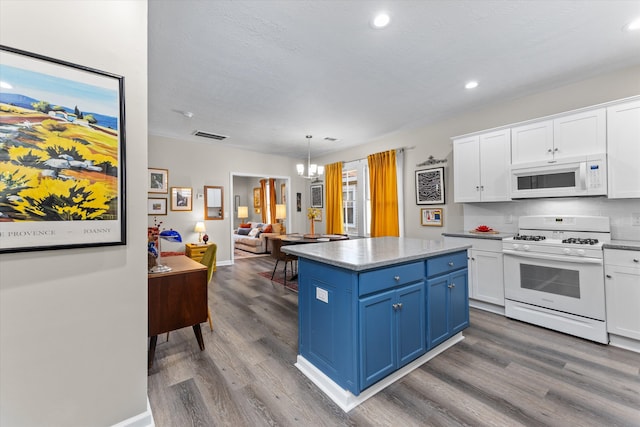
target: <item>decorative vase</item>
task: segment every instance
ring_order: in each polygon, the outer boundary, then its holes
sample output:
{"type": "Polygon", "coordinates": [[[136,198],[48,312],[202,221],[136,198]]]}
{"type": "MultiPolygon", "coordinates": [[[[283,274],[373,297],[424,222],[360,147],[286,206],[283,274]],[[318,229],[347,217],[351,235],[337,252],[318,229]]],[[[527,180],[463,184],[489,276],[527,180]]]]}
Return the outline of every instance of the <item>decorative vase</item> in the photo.
{"type": "Polygon", "coordinates": [[[312,217],[311,222],[310,229],[310,233],[311,235],[315,235],[314,224],[314,220],[312,217]]]}

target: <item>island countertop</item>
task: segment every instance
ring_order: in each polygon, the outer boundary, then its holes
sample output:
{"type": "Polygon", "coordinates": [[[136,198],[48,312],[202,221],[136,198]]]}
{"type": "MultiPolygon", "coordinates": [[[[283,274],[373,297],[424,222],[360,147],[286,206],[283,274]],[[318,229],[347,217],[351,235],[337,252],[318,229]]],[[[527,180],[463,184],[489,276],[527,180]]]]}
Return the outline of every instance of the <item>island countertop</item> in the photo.
{"type": "Polygon", "coordinates": [[[414,238],[392,237],[378,237],[329,242],[281,246],[281,251],[312,260],[354,271],[363,271],[400,263],[408,262],[467,249],[472,246],[449,243],[439,240],[427,240],[414,238]]]}

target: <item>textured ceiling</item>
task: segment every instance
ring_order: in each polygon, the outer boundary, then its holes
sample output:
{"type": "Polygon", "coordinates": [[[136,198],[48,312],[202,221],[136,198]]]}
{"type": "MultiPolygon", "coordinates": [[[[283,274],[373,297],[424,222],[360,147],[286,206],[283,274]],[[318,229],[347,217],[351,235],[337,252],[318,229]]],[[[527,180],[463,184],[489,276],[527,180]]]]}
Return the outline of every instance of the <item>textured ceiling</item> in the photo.
{"type": "Polygon", "coordinates": [[[624,32],[623,25],[640,16],[640,1],[597,0],[471,1],[346,1],[265,1],[214,0],[210,1],[151,0],[149,6],[149,130],[152,134],[302,158],[306,156],[306,134],[312,134],[312,157],[365,143],[400,130],[417,127],[487,104],[518,97],[640,63],[640,32],[624,32]],[[373,30],[368,23],[378,10],[387,10],[392,22],[385,30],[373,30]],[[223,143],[191,135],[196,129],[229,136],[223,143]],[[469,91],[462,87],[471,78],[480,81],[479,88],[469,91]],[[323,141],[324,137],[338,137],[338,142],[323,141]],[[184,117],[182,110],[194,113],[192,118],[184,117]]]}

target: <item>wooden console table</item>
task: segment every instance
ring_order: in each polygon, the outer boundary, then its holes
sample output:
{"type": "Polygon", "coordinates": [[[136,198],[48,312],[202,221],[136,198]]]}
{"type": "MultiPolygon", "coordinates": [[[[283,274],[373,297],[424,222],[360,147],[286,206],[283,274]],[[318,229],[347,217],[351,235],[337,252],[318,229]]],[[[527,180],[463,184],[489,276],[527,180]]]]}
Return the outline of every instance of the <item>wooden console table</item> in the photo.
{"type": "Polygon", "coordinates": [[[148,336],[151,337],[148,358],[148,368],[152,367],[158,335],[188,326],[192,326],[201,351],[205,348],[200,326],[200,323],[207,321],[208,305],[207,282],[207,267],[185,256],[162,257],[162,263],[172,268],[172,271],[164,273],[148,273],[148,336]]]}

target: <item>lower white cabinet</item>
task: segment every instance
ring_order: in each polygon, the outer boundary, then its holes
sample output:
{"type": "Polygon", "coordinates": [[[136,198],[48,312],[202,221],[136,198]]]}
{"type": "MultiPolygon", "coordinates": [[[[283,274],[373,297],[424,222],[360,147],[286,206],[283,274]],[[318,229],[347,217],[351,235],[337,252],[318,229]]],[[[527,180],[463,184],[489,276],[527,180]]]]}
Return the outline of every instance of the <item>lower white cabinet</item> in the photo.
{"type": "Polygon", "coordinates": [[[468,249],[469,291],[470,306],[504,314],[504,285],[502,239],[488,239],[445,236],[445,242],[472,245],[472,249],[468,249]]]}
{"type": "Polygon", "coordinates": [[[640,251],[609,249],[605,249],[604,253],[605,261],[605,284],[607,329],[609,333],[636,340],[640,340],[640,251]]]}

